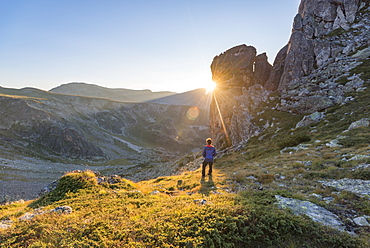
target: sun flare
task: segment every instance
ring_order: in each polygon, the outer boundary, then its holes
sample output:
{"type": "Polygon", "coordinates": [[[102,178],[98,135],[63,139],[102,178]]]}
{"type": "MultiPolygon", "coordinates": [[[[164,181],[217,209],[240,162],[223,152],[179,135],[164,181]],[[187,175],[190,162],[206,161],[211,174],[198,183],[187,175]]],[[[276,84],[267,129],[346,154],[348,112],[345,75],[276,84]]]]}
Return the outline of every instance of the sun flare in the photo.
{"type": "Polygon", "coordinates": [[[206,89],[206,94],[211,93],[216,87],[216,83],[213,81],[209,81],[204,84],[204,88],[206,89]]]}

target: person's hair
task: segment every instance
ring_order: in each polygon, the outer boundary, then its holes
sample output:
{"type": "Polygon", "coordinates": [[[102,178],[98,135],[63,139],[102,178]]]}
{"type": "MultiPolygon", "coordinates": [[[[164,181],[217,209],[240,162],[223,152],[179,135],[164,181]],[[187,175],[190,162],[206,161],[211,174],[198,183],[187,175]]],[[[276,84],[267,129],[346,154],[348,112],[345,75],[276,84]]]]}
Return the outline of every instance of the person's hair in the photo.
{"type": "Polygon", "coordinates": [[[206,141],[207,144],[210,145],[212,144],[212,139],[211,138],[207,138],[206,141]]]}

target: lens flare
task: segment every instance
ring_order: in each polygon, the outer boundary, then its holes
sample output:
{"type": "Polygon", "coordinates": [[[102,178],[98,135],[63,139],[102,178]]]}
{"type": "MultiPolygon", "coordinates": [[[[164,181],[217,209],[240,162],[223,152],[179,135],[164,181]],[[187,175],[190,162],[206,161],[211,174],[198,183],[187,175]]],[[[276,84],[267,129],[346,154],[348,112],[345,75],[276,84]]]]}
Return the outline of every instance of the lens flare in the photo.
{"type": "Polygon", "coordinates": [[[197,119],[200,113],[200,112],[199,108],[194,106],[194,107],[189,108],[189,110],[187,112],[187,118],[191,120],[193,120],[197,119]]]}

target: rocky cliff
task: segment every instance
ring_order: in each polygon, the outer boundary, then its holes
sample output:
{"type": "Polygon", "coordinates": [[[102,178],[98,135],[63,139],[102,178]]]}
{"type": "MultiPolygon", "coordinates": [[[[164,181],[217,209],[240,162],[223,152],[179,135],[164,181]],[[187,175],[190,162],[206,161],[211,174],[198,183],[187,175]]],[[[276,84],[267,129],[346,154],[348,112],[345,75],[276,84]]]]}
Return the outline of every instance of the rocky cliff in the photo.
{"type": "Polygon", "coordinates": [[[272,123],[265,120],[261,125],[257,110],[263,104],[276,103],[274,109],[300,115],[307,115],[318,111],[322,111],[331,106],[348,102],[352,98],[346,93],[364,90],[364,82],[369,78],[366,71],[368,67],[370,52],[370,5],[368,1],[360,0],[302,0],[294,20],[291,36],[287,45],[283,47],[277,55],[272,66],[268,63],[266,54],[257,55],[256,47],[243,45],[234,47],[215,57],[211,65],[213,80],[218,84],[211,107],[211,125],[212,135],[216,140],[218,146],[222,147],[246,142],[251,137],[259,134],[272,123]]]}

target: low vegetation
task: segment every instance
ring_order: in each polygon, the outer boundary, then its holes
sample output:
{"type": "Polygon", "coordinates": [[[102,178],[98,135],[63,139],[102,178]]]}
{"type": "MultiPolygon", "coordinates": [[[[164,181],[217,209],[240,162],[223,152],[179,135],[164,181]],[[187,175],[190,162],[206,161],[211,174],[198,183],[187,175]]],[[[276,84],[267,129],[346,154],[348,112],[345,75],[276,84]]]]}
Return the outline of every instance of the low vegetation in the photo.
{"type": "MultiPolygon", "coordinates": [[[[0,232],[1,247],[299,247],[340,247],[359,247],[362,241],[349,235],[316,224],[306,217],[296,216],[277,208],[273,203],[275,194],[290,195],[290,193],[282,191],[246,191],[239,194],[225,193],[226,186],[223,175],[216,173],[215,179],[207,178],[199,184],[199,170],[174,177],[165,177],[136,184],[125,180],[116,184],[113,188],[108,185],[97,184],[95,174],[90,171],[69,173],[62,177],[58,186],[54,191],[28,205],[24,202],[23,207],[27,206],[26,211],[32,211],[34,207],[44,206],[43,211],[65,205],[72,206],[73,212],[69,214],[45,213],[27,221],[16,221],[13,226],[0,232]]],[[[1,218],[16,219],[20,204],[9,207],[3,206],[1,210],[8,209],[7,214],[1,218]]]]}

